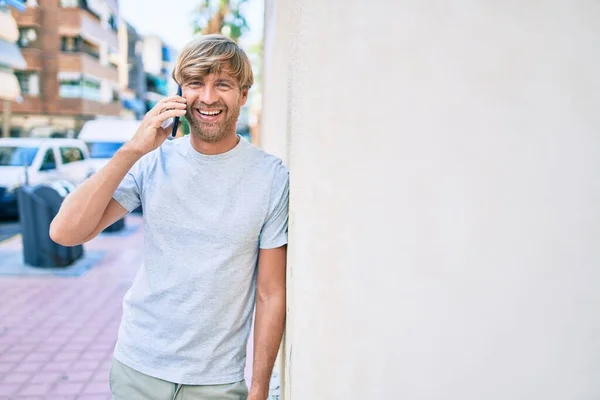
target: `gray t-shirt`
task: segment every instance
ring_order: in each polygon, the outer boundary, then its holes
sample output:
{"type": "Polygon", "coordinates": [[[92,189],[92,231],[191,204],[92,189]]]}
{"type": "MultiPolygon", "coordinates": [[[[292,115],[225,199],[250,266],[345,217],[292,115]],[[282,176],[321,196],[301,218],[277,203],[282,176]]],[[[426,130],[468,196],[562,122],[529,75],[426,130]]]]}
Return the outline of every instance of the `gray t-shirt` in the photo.
{"type": "Polygon", "coordinates": [[[259,250],[279,247],[287,243],[288,200],[289,196],[288,170],[279,159],[266,153],[243,139],[231,151],[216,155],[204,155],[194,150],[187,136],[167,142],[138,161],[125,177],[114,195],[114,199],[130,212],[142,204],[144,223],[144,262],[123,301],[123,315],[115,351],[115,358],[126,365],[147,375],[180,384],[198,385],[231,383],[244,379],[246,351],[255,299],[257,258],[259,250]]]}

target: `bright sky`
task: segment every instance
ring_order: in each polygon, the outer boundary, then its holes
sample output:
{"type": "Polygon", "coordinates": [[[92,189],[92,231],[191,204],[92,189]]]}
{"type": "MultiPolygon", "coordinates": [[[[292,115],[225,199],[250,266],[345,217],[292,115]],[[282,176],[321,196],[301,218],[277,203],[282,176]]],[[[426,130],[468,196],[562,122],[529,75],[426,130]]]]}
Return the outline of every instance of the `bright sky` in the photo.
{"type": "MultiPolygon", "coordinates": [[[[161,37],[165,43],[179,50],[192,38],[191,14],[195,7],[199,4],[200,0],[119,0],[121,17],[131,24],[140,34],[145,35],[155,34],[161,37]]],[[[241,46],[258,41],[262,37],[264,0],[249,0],[245,5],[244,14],[251,29],[240,41],[241,46]]]]}

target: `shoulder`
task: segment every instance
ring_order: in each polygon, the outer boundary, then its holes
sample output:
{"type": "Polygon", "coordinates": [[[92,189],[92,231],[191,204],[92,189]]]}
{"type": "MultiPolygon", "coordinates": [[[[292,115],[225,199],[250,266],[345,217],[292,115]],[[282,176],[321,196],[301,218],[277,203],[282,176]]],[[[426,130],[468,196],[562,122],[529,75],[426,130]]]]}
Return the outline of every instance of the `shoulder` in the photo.
{"type": "Polygon", "coordinates": [[[265,173],[269,176],[272,176],[276,179],[280,179],[287,180],[289,175],[289,170],[282,160],[282,159],[272,154],[267,152],[251,143],[246,143],[247,149],[247,153],[254,168],[258,169],[260,172],[265,173]]]}
{"type": "Polygon", "coordinates": [[[152,169],[157,165],[163,163],[165,159],[175,157],[182,154],[183,148],[182,146],[183,142],[183,138],[179,138],[175,139],[171,139],[167,140],[156,149],[150,152],[142,157],[139,162],[143,169],[152,169]]]}
{"type": "Polygon", "coordinates": [[[189,140],[189,137],[184,136],[179,138],[171,139],[167,139],[159,148],[153,151],[157,153],[157,157],[165,156],[169,156],[184,155],[185,149],[185,142],[189,140]]]}
{"type": "Polygon", "coordinates": [[[177,143],[173,143],[177,140],[168,140],[156,149],[146,154],[139,159],[130,170],[130,174],[136,177],[146,179],[152,176],[156,170],[160,169],[161,165],[165,164],[165,160],[173,158],[173,154],[177,154],[177,149],[181,146],[177,143]]]}
{"type": "Polygon", "coordinates": [[[249,145],[248,151],[252,160],[251,167],[257,175],[257,179],[264,182],[270,188],[271,192],[279,192],[285,190],[285,188],[289,186],[289,171],[287,167],[284,163],[281,158],[269,153],[250,143],[249,145]]]}

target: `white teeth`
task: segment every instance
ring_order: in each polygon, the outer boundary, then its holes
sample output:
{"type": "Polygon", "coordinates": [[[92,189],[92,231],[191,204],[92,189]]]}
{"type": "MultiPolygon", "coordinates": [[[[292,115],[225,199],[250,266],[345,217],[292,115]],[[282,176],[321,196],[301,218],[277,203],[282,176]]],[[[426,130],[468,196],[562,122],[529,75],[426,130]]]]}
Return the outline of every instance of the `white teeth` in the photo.
{"type": "Polygon", "coordinates": [[[213,116],[217,115],[221,113],[220,109],[219,111],[198,111],[202,114],[208,116],[213,116]]]}

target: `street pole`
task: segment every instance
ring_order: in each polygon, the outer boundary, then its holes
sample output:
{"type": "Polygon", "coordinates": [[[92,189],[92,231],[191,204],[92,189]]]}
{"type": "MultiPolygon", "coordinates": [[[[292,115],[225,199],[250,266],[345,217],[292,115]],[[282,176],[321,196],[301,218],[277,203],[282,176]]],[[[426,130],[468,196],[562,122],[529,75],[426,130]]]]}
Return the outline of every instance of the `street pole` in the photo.
{"type": "Polygon", "coordinates": [[[3,109],[3,114],[2,135],[4,137],[9,137],[10,135],[10,130],[11,126],[10,122],[11,116],[11,101],[9,100],[4,100],[3,109]]]}

